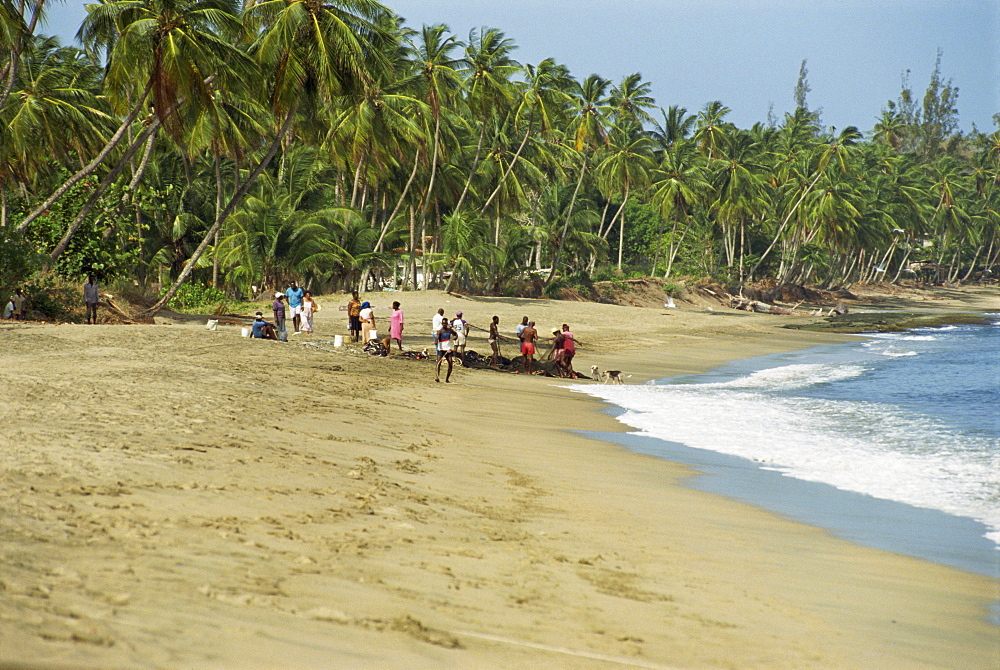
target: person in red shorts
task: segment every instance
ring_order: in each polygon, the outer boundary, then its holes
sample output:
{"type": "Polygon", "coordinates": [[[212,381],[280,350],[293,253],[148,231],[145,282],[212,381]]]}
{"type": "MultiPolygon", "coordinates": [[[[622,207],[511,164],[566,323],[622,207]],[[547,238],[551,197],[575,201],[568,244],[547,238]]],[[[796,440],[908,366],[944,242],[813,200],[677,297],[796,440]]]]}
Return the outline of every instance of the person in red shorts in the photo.
{"type": "Polygon", "coordinates": [[[535,328],[535,322],[531,320],[526,328],[522,329],[521,336],[522,342],[521,351],[523,358],[523,372],[526,374],[532,374],[534,369],[534,365],[535,343],[538,337],[537,331],[535,328]]]}

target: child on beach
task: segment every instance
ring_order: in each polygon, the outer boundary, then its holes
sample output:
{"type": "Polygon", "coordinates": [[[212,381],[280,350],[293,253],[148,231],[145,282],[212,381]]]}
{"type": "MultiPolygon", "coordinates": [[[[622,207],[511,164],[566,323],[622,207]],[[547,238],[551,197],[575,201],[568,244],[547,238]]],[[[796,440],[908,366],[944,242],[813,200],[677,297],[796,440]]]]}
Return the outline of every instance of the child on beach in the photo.
{"type": "Polygon", "coordinates": [[[453,353],[452,349],[454,333],[447,319],[443,319],[440,330],[435,333],[435,344],[437,353],[437,357],[435,381],[440,383],[440,374],[442,362],[446,360],[447,364],[446,383],[450,383],[450,378],[453,368],[453,353]]]}

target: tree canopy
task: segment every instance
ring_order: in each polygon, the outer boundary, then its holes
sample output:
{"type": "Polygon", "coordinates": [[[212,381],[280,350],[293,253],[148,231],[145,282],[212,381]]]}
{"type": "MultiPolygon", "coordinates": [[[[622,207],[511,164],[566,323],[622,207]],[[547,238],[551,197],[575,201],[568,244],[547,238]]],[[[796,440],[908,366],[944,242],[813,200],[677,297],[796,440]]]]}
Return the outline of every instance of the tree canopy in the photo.
{"type": "Polygon", "coordinates": [[[595,73],[579,79],[553,59],[521,64],[514,40],[495,26],[455,35],[445,23],[412,29],[389,8],[372,0],[259,0],[101,0],[91,5],[79,32],[82,51],[36,32],[44,0],[0,4],[0,83],[0,259],[10,258],[0,279],[11,283],[44,266],[70,278],[89,271],[162,287],[164,305],[185,281],[214,286],[241,297],[295,278],[318,290],[443,287],[494,293],[529,293],[568,279],[642,275],[709,277],[734,283],[762,280],[840,286],[857,281],[897,281],[916,276],[949,283],[992,273],[1000,256],[1000,128],[963,134],[958,127],[958,88],[942,72],[941,52],[922,98],[904,73],[899,99],[889,101],[879,117],[842,130],[823,127],[819,110],[809,110],[806,61],[793,88],[794,112],[743,129],[733,125],[724,101],[709,101],[698,111],[659,105],[638,71],[613,82],[595,73]]]}

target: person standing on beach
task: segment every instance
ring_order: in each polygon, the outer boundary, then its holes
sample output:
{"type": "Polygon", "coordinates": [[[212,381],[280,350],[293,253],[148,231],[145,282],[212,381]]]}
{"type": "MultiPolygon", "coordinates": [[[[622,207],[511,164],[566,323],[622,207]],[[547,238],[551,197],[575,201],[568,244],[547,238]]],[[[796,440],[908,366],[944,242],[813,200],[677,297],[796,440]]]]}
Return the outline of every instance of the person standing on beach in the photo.
{"type": "Polygon", "coordinates": [[[402,351],[402,335],[404,324],[404,315],[397,300],[392,303],[392,313],[390,319],[390,345],[392,340],[397,341],[399,351],[402,351]]]}
{"type": "Polygon", "coordinates": [[[360,320],[361,301],[359,300],[358,291],[353,291],[351,300],[347,304],[348,320],[349,332],[353,342],[357,342],[360,336],[361,325],[360,320]]]}
{"type": "Polygon", "coordinates": [[[97,309],[99,301],[99,287],[93,275],[88,275],[88,280],[83,289],[84,298],[86,306],[86,319],[88,324],[97,324],[97,309]]]}
{"type": "Polygon", "coordinates": [[[563,350],[563,367],[569,377],[576,379],[578,378],[572,366],[572,361],[575,355],[575,345],[576,347],[575,337],[569,328],[568,324],[562,324],[563,350]]]}
{"type": "Polygon", "coordinates": [[[453,352],[452,347],[454,334],[447,320],[443,318],[441,328],[435,333],[435,348],[437,353],[437,357],[435,381],[440,383],[440,374],[442,362],[446,360],[447,364],[446,383],[450,383],[450,378],[453,368],[453,352]]]}
{"type": "Polygon", "coordinates": [[[314,329],[313,318],[314,313],[319,310],[319,306],[313,299],[310,291],[305,291],[301,307],[301,324],[302,332],[308,333],[312,333],[314,329]]]}
{"type": "Polygon", "coordinates": [[[287,330],[285,322],[286,318],[286,313],[285,306],[283,301],[286,296],[282,293],[276,291],[272,305],[272,309],[276,330],[279,332],[287,330]]]}
{"type": "Polygon", "coordinates": [[[362,303],[359,315],[361,323],[362,343],[367,343],[371,338],[370,334],[372,330],[376,330],[374,311],[369,302],[367,301],[362,303]]]}
{"type": "Polygon", "coordinates": [[[553,330],[553,340],[552,355],[557,376],[561,378],[564,376],[564,370],[563,363],[565,350],[564,349],[564,338],[560,329],[557,328],[553,330]]]}
{"type": "Polygon", "coordinates": [[[467,322],[462,318],[463,312],[458,310],[455,317],[450,324],[454,334],[454,351],[460,365],[465,367],[464,357],[467,335],[467,322]]]}
{"type": "Polygon", "coordinates": [[[300,287],[298,287],[295,281],[291,281],[285,292],[288,299],[288,307],[292,312],[293,326],[295,333],[300,332],[301,311],[302,301],[304,294],[304,290],[300,287]]]}
{"type": "Polygon", "coordinates": [[[442,323],[445,321],[444,316],[444,308],[439,308],[432,319],[432,337],[434,337],[435,345],[435,352],[438,352],[437,343],[437,336],[442,327],[442,323]]]}
{"type": "Polygon", "coordinates": [[[538,336],[537,330],[534,328],[535,324],[532,320],[527,325],[520,334],[522,340],[521,351],[523,358],[523,364],[522,368],[525,374],[533,374],[534,366],[535,342],[538,336]]]}
{"type": "Polygon", "coordinates": [[[518,338],[523,342],[522,334],[524,329],[528,327],[529,321],[528,316],[524,316],[521,323],[516,327],[515,331],[518,338]]]}
{"type": "Polygon", "coordinates": [[[491,368],[498,369],[498,364],[500,356],[499,341],[500,337],[499,330],[499,317],[494,314],[489,330],[488,341],[492,350],[492,357],[491,368]]]}

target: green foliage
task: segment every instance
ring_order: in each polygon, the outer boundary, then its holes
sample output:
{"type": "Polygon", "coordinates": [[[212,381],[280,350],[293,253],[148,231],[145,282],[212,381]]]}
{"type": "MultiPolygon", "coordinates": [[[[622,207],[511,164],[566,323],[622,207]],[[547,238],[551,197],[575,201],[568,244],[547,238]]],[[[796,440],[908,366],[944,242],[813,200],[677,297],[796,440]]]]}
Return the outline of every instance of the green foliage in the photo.
{"type": "Polygon", "coordinates": [[[662,287],[665,294],[672,297],[680,297],[684,294],[685,290],[684,286],[680,284],[671,282],[666,282],[662,287]]]}
{"type": "Polygon", "coordinates": [[[32,245],[22,237],[5,229],[0,229],[0,298],[5,301],[10,292],[25,281],[30,275],[41,267],[44,256],[36,253],[32,245]]]}
{"type": "Polygon", "coordinates": [[[79,286],[72,285],[55,273],[50,271],[37,273],[24,283],[24,290],[30,310],[38,311],[48,318],[61,321],[78,322],[82,320],[81,315],[83,307],[82,282],[79,286]]]}
{"type": "MultiPolygon", "coordinates": [[[[227,311],[228,305],[228,299],[225,293],[221,290],[211,286],[188,283],[181,286],[170,302],[170,306],[176,310],[189,312],[209,310],[213,313],[221,313],[227,311]]],[[[161,296],[165,294],[167,290],[165,289],[161,292],[161,296]]]]}

